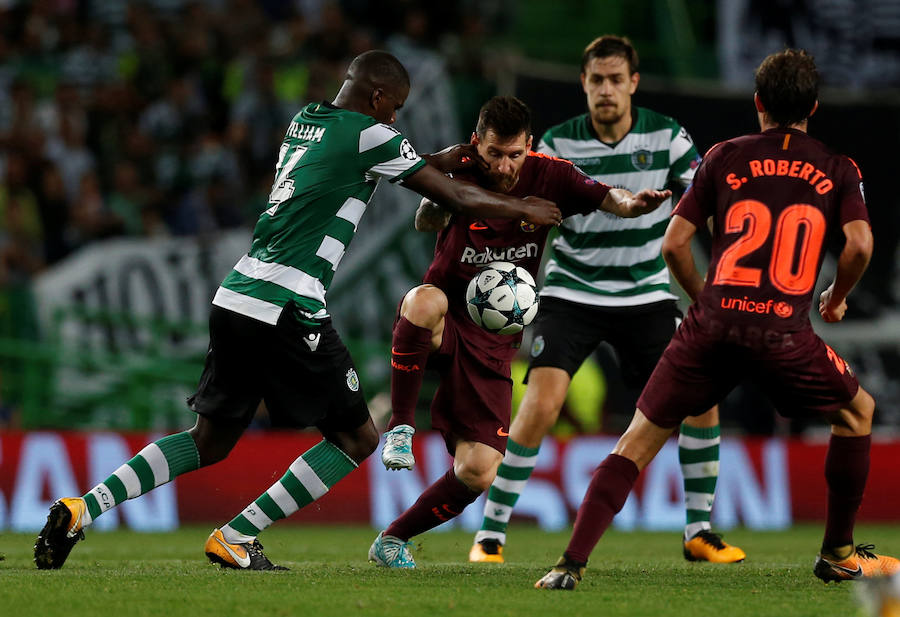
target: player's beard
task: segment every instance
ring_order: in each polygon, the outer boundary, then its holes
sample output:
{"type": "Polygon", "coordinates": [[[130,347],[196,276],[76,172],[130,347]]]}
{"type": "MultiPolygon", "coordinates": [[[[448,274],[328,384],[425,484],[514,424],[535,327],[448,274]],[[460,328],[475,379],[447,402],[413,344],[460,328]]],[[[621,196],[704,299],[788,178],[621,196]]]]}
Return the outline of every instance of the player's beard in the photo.
{"type": "Polygon", "coordinates": [[[616,106],[596,106],[592,111],[592,119],[594,123],[602,125],[613,125],[617,123],[623,118],[625,111],[620,109],[616,106]]]}
{"type": "Polygon", "coordinates": [[[495,173],[488,173],[488,175],[492,190],[503,193],[507,193],[514,187],[518,180],[518,174],[510,175],[495,173]]]}

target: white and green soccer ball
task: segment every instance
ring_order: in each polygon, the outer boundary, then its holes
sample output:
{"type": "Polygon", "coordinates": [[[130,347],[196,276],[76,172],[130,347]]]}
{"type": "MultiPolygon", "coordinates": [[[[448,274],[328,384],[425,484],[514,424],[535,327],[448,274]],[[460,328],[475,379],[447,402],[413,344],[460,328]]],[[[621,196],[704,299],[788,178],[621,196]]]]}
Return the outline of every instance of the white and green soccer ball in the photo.
{"type": "Polygon", "coordinates": [[[492,262],[480,271],[470,282],[466,291],[466,302],[469,315],[476,324],[489,332],[506,335],[519,333],[532,322],[537,313],[539,300],[534,279],[528,271],[509,262],[492,262]]]}

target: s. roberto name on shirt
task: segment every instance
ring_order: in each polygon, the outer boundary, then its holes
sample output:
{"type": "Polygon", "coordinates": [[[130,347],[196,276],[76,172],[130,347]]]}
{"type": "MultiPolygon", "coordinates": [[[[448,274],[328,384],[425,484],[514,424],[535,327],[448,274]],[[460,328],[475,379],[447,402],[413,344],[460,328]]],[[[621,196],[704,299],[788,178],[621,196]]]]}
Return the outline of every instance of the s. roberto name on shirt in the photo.
{"type": "Polygon", "coordinates": [[[497,261],[508,261],[510,262],[537,256],[539,248],[537,243],[529,242],[524,245],[508,247],[485,247],[481,252],[467,245],[464,249],[460,261],[461,263],[474,264],[485,264],[497,261]]]}

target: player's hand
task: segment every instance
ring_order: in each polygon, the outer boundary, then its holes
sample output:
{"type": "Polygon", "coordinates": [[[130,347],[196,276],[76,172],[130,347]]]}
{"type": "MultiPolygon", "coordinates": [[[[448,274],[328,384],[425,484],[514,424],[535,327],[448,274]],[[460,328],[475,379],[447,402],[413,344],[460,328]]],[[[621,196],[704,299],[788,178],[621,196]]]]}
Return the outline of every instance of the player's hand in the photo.
{"type": "Polygon", "coordinates": [[[562,214],[558,207],[553,202],[537,197],[529,196],[521,200],[526,206],[522,219],[527,222],[536,225],[558,225],[562,219],[562,214]]]}
{"type": "Polygon", "coordinates": [[[846,298],[836,305],[833,300],[833,284],[821,293],[820,297],[819,312],[823,320],[827,323],[834,323],[842,320],[846,312],[847,308],[846,298]]]}
{"type": "Polygon", "coordinates": [[[662,203],[672,195],[671,190],[660,190],[644,189],[632,196],[628,203],[628,212],[633,218],[653,211],[659,207],[662,203]]]}
{"type": "Polygon", "coordinates": [[[489,170],[489,165],[478,153],[476,147],[472,144],[458,144],[449,147],[437,153],[424,156],[429,164],[434,166],[444,173],[450,173],[469,168],[474,168],[484,171],[489,170]]]}

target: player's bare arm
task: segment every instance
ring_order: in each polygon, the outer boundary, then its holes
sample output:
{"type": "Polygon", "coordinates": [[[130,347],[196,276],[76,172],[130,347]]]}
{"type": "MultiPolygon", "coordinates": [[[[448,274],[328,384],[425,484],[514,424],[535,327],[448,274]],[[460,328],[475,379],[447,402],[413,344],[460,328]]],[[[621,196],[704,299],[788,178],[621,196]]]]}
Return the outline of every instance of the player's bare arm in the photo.
{"type": "Polygon", "coordinates": [[[445,228],[449,223],[452,213],[427,198],[423,198],[417,210],[415,218],[415,230],[422,232],[437,232],[445,228]]]}
{"type": "Polygon", "coordinates": [[[439,152],[432,154],[421,155],[423,159],[440,170],[444,173],[452,173],[464,169],[477,168],[484,172],[489,171],[489,164],[480,156],[475,145],[471,144],[459,144],[450,146],[439,152]]]}
{"type": "Polygon", "coordinates": [[[635,194],[625,189],[611,189],[601,204],[601,209],[624,218],[634,218],[653,211],[672,195],[671,190],[661,190],[644,189],[635,194]]]}
{"type": "Polygon", "coordinates": [[[427,165],[404,180],[404,186],[440,204],[448,210],[480,218],[504,218],[521,219],[536,225],[557,225],[562,219],[561,210],[552,202],[536,197],[516,198],[488,191],[471,183],[456,181],[447,177],[432,165],[427,165]]]}
{"type": "Polygon", "coordinates": [[[873,249],[873,237],[868,222],[863,220],[853,220],[843,226],[843,230],[846,240],[845,245],[840,255],[834,282],[820,295],[819,311],[824,321],[830,323],[840,321],[843,317],[847,309],[846,299],[867,268],[873,249]]]}
{"type": "Polygon", "coordinates": [[[661,252],[671,272],[691,300],[695,302],[704,286],[704,279],[696,268],[691,249],[691,242],[696,232],[696,227],[684,217],[675,214],[671,218],[664,237],[661,252]]]}

